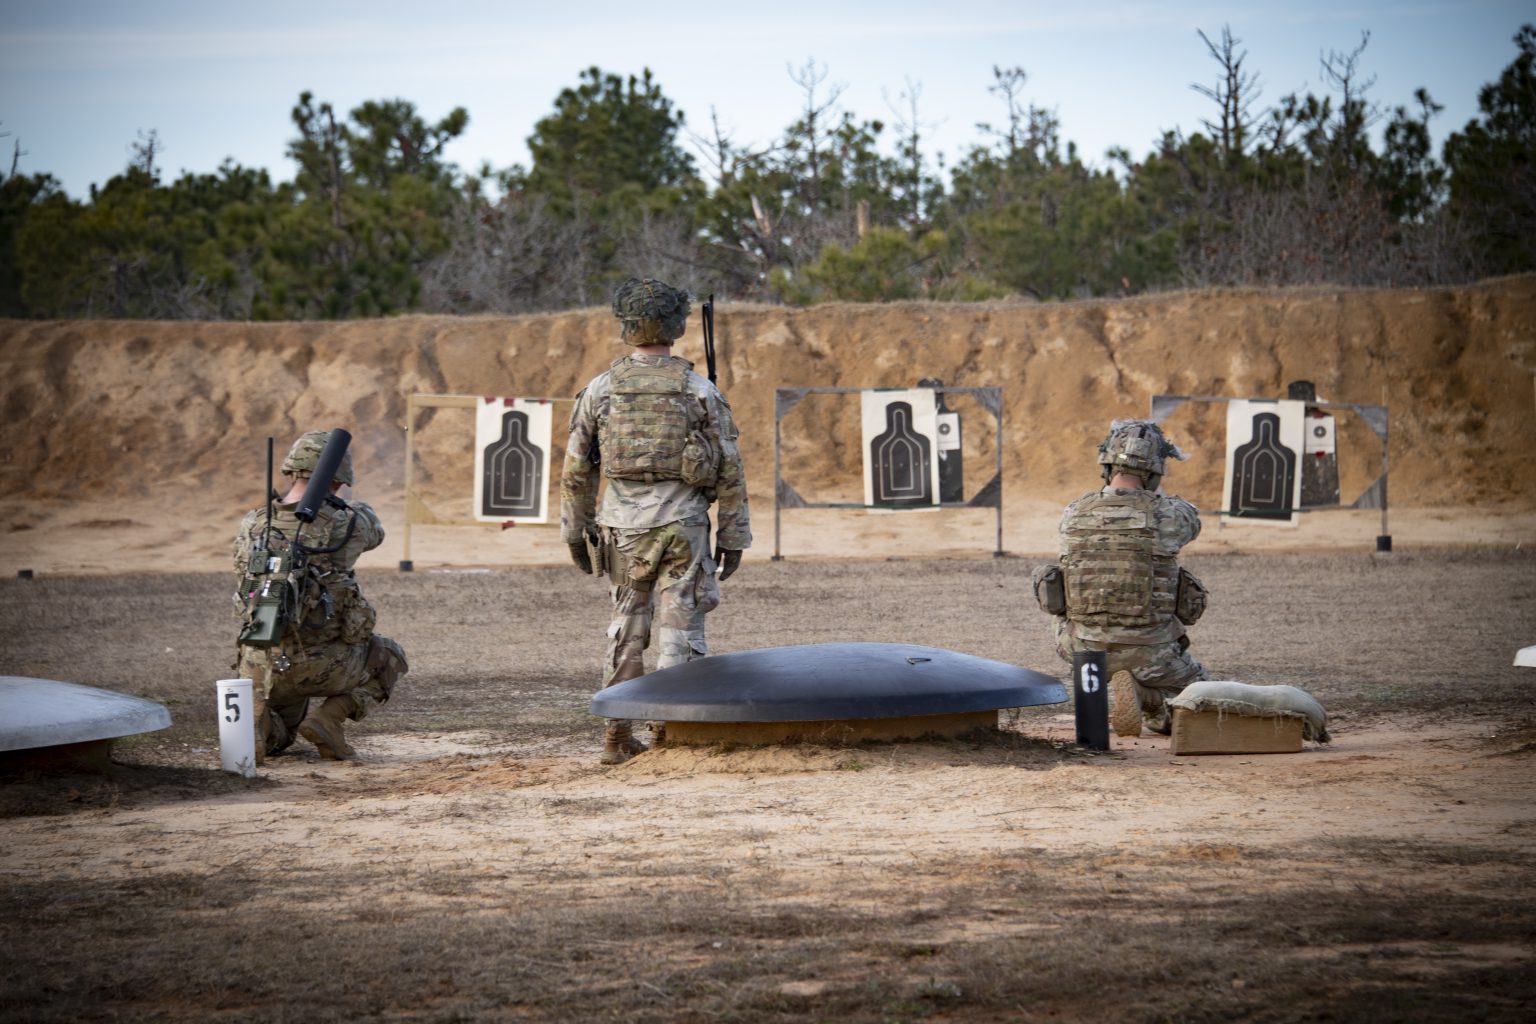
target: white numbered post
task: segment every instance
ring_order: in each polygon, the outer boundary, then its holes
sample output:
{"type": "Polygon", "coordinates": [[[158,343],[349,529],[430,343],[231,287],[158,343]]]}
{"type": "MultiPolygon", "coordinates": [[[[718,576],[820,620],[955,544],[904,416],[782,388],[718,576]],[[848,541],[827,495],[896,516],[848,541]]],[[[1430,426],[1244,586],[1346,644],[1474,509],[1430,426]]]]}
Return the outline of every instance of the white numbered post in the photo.
{"type": "Polygon", "coordinates": [[[256,776],[255,741],[253,695],[253,679],[225,679],[217,681],[217,712],[219,723],[221,769],[250,778],[256,776]]]}

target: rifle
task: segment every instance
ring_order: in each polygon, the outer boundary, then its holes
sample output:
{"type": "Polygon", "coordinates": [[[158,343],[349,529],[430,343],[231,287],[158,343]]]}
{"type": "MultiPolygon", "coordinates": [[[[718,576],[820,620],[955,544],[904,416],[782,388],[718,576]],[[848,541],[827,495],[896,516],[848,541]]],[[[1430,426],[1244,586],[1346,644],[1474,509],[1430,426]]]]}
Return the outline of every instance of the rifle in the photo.
{"type": "MultiPolygon", "coordinates": [[[[701,305],[701,321],[708,379],[712,385],[717,383],[717,367],[714,331],[714,315],[713,292],[701,305]]],[[[722,563],[724,550],[718,543],[717,539],[714,556],[717,567],[722,563]]]]}
{"type": "Polygon", "coordinates": [[[714,320],[713,293],[701,304],[701,315],[703,338],[708,378],[712,385],[717,382],[716,354],[714,334],[714,320]]]}

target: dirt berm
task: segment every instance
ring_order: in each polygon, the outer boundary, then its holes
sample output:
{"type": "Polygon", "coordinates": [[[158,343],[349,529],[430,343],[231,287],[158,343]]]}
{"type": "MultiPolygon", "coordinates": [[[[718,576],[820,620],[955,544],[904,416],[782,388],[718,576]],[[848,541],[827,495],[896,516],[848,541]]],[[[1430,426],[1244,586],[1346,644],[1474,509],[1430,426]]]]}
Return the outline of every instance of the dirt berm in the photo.
{"type": "MultiPolygon", "coordinates": [[[[808,309],[722,304],[717,313],[721,384],[737,415],[759,524],[771,523],[776,386],[909,386],[926,376],[960,386],[1000,386],[1004,392],[1003,473],[1007,501],[1058,507],[1093,483],[1092,449],[1112,417],[1145,416],[1156,393],[1284,398],[1288,381],[1311,379],[1324,401],[1389,405],[1392,507],[1505,509],[1523,515],[1536,509],[1536,475],[1529,471],[1536,435],[1536,274],[1455,289],[1202,291],[1064,304],[831,304],[808,309]]],[[[413,393],[569,397],[624,350],[607,310],[517,317],[403,317],[373,321],[264,323],[0,321],[0,411],[7,437],[0,463],[0,499],[13,531],[35,528],[70,507],[132,509],[133,521],[212,517],[227,534],[229,517],[257,502],[268,434],[282,446],[303,429],[341,425],[352,431],[369,498],[386,510],[402,507],[406,398],[413,393]]],[[[784,478],[811,500],[858,500],[861,485],[856,398],[814,395],[784,418],[784,478]]],[[[467,411],[447,409],[417,418],[418,482],[428,503],[447,515],[467,515],[470,463],[467,411]]],[[[1211,510],[1220,506],[1224,429],[1223,406],[1190,404],[1170,416],[1169,431],[1195,458],[1170,474],[1170,488],[1211,510]]],[[[1338,417],[1344,504],[1353,500],[1381,472],[1381,445],[1362,422],[1338,417]]],[[[968,495],[991,478],[996,456],[992,418],[962,398],[968,495]]],[[[696,318],[678,351],[702,364],[696,318]]]]}

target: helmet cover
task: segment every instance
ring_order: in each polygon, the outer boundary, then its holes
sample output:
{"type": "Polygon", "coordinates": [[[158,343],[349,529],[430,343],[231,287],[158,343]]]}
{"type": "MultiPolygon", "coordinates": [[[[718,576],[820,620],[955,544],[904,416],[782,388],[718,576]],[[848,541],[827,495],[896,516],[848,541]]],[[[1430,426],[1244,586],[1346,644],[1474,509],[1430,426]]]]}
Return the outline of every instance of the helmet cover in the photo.
{"type": "MultiPolygon", "coordinates": [[[[306,479],[310,477],[330,436],[330,431],[309,431],[296,440],[281,464],[281,473],[301,479],[306,479]]],[[[344,454],[333,478],[335,482],[352,485],[354,481],[350,447],[344,454]]]]}
{"type": "Polygon", "coordinates": [[[1161,477],[1165,469],[1165,459],[1187,460],[1188,456],[1167,439],[1156,422],[1142,420],[1114,420],[1111,425],[1110,433],[1098,447],[1098,458],[1106,480],[1121,472],[1148,478],[1161,477]]]}
{"type": "Polygon", "coordinates": [[[643,279],[631,278],[621,284],[616,291],[612,306],[615,317],[622,322],[622,340],[630,345],[671,344],[684,333],[691,306],[688,294],[658,279],[648,278],[643,279]]]}

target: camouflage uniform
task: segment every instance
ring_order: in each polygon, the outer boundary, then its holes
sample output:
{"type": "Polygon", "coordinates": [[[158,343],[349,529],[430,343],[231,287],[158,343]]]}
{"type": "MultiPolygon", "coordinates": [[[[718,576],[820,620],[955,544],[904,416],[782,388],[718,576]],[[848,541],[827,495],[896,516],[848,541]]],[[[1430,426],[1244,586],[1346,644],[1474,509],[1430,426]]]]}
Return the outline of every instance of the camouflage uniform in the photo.
{"type": "MultiPolygon", "coordinates": [[[[602,682],[605,687],[645,674],[643,653],[650,644],[653,625],[659,634],[658,668],[665,668],[708,655],[704,616],[719,604],[718,568],[710,544],[710,505],[718,502],[716,540],[719,549],[740,552],[752,544],[745,479],[737,442],[738,433],[728,402],[712,383],[692,370],[692,364],[673,355],[635,353],[616,361],[578,394],[572,415],[561,486],[561,538],[576,549],[590,537],[608,552],[612,611],[602,682]],[[653,422],[631,412],[623,430],[614,421],[616,381],[622,399],[626,380],[675,381],[676,405],[686,409],[686,431],[655,422],[658,436],[646,438],[646,427],[653,422]],[[700,450],[705,468],[685,470],[680,480],[672,470],[644,473],[644,461],[681,442],[686,432],[689,452],[679,457],[690,462],[700,450]],[[616,470],[615,462],[643,468],[616,470]],[[599,486],[607,484],[598,502],[599,486]]],[[[625,321],[625,339],[635,344],[665,344],[682,333],[682,319],[625,321]]],[[[630,741],[630,722],[610,722],[608,747],[622,741],[630,752],[644,748],[630,741]]]]}
{"type": "Polygon", "coordinates": [[[729,405],[713,384],[691,370],[691,364],[674,356],[636,354],[617,361],[656,365],[666,361],[687,365],[687,392],[697,405],[697,427],[719,446],[719,471],[714,488],[699,487],[674,479],[640,480],[609,478],[600,506],[596,500],[602,465],[598,442],[600,422],[609,415],[611,369],[595,378],[578,396],[572,417],[561,490],[561,537],[566,543],[577,543],[599,526],[604,540],[625,556],[630,585],[612,587],[614,609],[603,681],[604,687],[643,674],[642,653],[650,642],[653,608],[660,641],[659,669],[708,654],[703,616],[719,604],[716,565],[709,545],[711,502],[718,502],[716,541],[722,549],[745,550],[752,542],[744,473],[737,445],[738,434],[729,405]]]}
{"type": "MultiPolygon", "coordinates": [[[[1156,574],[1153,621],[1135,625],[1109,625],[1099,617],[1075,615],[1071,600],[1072,582],[1068,579],[1068,614],[1054,616],[1054,633],[1058,654],[1069,663],[1076,652],[1106,651],[1110,675],[1129,670],[1136,683],[1143,711],[1155,729],[1162,729],[1166,716],[1165,701],[1177,695],[1189,682],[1207,678],[1204,668],[1189,653],[1187,632],[1173,611],[1177,592],[1167,588],[1165,574],[1156,574]]],[[[1061,521],[1061,555],[1064,567],[1075,557],[1073,534],[1080,531],[1082,505],[1102,496],[1142,499],[1148,506],[1148,517],[1155,532],[1153,558],[1173,562],[1181,549],[1200,535],[1201,524],[1197,508],[1180,497],[1108,487],[1088,494],[1067,506],[1061,521]]],[[[1177,572],[1173,573],[1173,587],[1177,588],[1177,572]]]]}
{"type": "MultiPolygon", "coordinates": [[[[1154,425],[1140,421],[1117,422],[1099,452],[1106,482],[1119,472],[1141,477],[1146,488],[1103,487],[1066,506],[1060,522],[1060,564],[1039,567],[1033,574],[1038,597],[1044,577],[1054,570],[1060,577],[1062,609],[1051,608],[1057,653],[1069,663],[1078,652],[1105,651],[1113,690],[1121,673],[1129,673],[1144,721],[1156,732],[1168,732],[1170,714],[1166,702],[1191,682],[1207,678],[1204,668],[1189,653],[1186,626],[1204,611],[1205,589],[1195,577],[1177,565],[1178,552],[1201,533],[1200,513],[1189,501],[1157,492],[1165,456],[1184,457],[1154,425]]],[[[1134,733],[1135,705],[1129,709],[1134,733]]]]}
{"type": "MultiPolygon", "coordinates": [[[[383,703],[407,667],[404,653],[394,640],[374,634],[375,610],[363,596],[353,570],[359,556],[381,544],[385,530],[370,505],[333,498],[325,503],[310,524],[301,523],[295,513],[299,503],[274,503],[269,550],[286,551],[295,537],[310,551],[307,573],[297,587],[299,616],[296,628],[290,625],[270,648],[239,644],[235,670],[238,677],[253,679],[256,702],[260,754],[275,754],[290,745],[306,716],[310,698],[337,698],[343,717],[361,721],[371,704],[383,703]]],[[[268,531],[265,506],[246,513],[233,544],[237,607],[246,611],[256,597],[248,588],[262,581],[249,575],[251,550],[262,547],[268,531]]],[[[337,729],[335,735],[343,756],[351,756],[337,729]]],[[[351,482],[350,465],[346,466],[345,481],[351,482]]],[[[317,743],[328,757],[332,751],[317,743]]]]}

